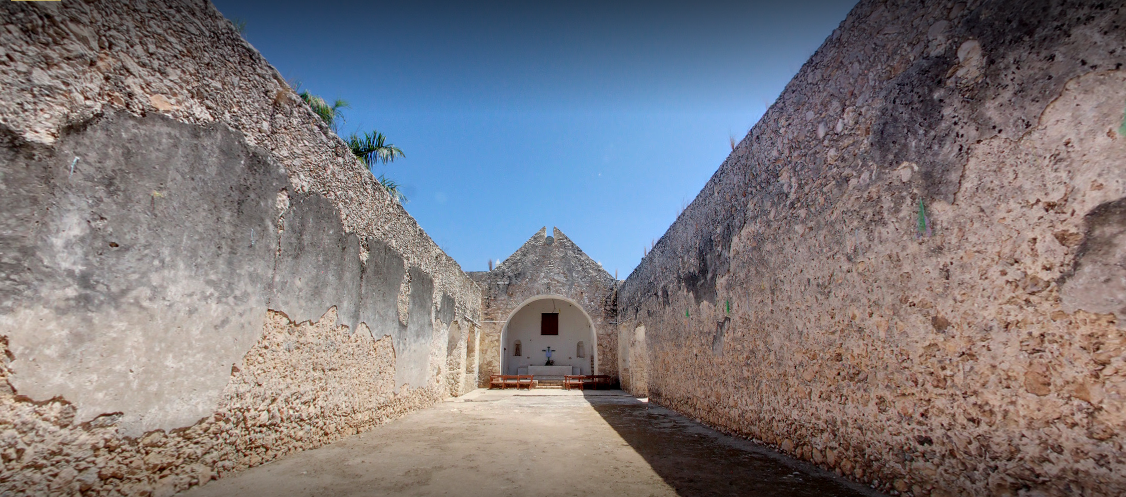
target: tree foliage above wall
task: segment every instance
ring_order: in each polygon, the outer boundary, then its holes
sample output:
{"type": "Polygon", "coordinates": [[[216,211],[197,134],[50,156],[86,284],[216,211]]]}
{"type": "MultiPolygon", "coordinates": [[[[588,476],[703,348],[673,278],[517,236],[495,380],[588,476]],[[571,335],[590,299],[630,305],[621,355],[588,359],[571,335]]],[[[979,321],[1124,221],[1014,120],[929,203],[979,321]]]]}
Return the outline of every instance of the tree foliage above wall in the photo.
{"type": "MultiPolygon", "coordinates": [[[[353,133],[345,140],[354,155],[375,175],[374,166],[377,161],[381,163],[393,162],[396,157],[404,157],[402,150],[392,144],[386,142],[386,136],[379,132],[375,130],[361,134],[353,133]]],[[[339,134],[339,127],[345,122],[341,110],[349,106],[347,101],[338,98],[331,104],[321,97],[313,94],[306,90],[298,92],[300,97],[335,133],[339,134]]],[[[377,179],[394,201],[400,204],[404,204],[408,201],[397,182],[380,174],[377,179]]],[[[300,84],[296,82],[294,86],[299,88],[300,84]]]]}

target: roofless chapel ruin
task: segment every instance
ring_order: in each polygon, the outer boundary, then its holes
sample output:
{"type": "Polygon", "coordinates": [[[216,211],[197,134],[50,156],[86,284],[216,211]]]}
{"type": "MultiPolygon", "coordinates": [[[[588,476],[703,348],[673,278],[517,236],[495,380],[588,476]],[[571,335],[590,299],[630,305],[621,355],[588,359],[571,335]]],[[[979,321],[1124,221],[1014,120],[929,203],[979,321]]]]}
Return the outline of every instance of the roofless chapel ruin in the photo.
{"type": "Polygon", "coordinates": [[[906,495],[1126,495],[1126,13],[1121,2],[861,1],[816,52],[631,275],[615,281],[559,230],[542,230],[493,271],[467,274],[397,205],[253,47],[207,1],[63,2],[46,4],[6,2],[0,6],[0,333],[5,360],[0,365],[0,493],[111,495],[173,492],[335,440],[488,384],[489,375],[542,366],[549,346],[557,367],[613,377],[623,389],[707,423],[883,490],[906,495]]]}

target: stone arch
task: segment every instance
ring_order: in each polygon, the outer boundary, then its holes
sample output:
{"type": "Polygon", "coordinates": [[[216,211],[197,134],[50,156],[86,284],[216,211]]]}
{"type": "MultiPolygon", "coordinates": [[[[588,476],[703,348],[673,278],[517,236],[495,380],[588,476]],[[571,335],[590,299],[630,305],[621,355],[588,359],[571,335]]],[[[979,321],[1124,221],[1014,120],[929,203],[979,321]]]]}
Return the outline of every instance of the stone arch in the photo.
{"type": "MultiPolygon", "coordinates": [[[[583,335],[580,340],[587,344],[587,357],[583,358],[584,370],[590,369],[587,374],[597,374],[599,370],[599,357],[597,351],[597,331],[594,320],[583,306],[574,300],[565,296],[556,294],[541,294],[526,299],[508,313],[504,320],[500,335],[500,371],[504,374],[515,374],[515,367],[510,373],[509,368],[515,363],[509,343],[509,326],[513,319],[523,310],[534,303],[546,300],[553,300],[569,304],[580,313],[587,323],[589,332],[583,335]]],[[[561,353],[572,354],[576,351],[573,346],[569,349],[565,348],[558,351],[561,353]]],[[[530,352],[532,348],[530,343],[521,343],[526,354],[530,352]]],[[[580,365],[576,360],[571,359],[573,365],[580,365]]]]}

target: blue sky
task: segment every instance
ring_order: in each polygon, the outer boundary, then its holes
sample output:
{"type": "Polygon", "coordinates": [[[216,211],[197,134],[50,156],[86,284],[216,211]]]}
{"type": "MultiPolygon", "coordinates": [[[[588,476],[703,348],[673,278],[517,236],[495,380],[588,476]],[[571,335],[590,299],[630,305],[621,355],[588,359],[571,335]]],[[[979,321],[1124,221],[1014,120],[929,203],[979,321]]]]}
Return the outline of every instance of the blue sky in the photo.
{"type": "Polygon", "coordinates": [[[853,7],[855,0],[795,0],[787,2],[703,2],[511,1],[475,5],[470,2],[301,2],[214,0],[226,17],[246,21],[245,37],[287,78],[323,98],[348,100],[342,132],[378,130],[405,152],[405,157],[375,169],[400,183],[409,200],[405,207],[435,241],[467,271],[487,269],[488,260],[505,259],[542,226],[558,227],[613,275],[623,279],[634,269],[648,246],[666,231],[684,205],[692,200],[730,152],[730,136],[740,141],[797,71],[853,7]]]}

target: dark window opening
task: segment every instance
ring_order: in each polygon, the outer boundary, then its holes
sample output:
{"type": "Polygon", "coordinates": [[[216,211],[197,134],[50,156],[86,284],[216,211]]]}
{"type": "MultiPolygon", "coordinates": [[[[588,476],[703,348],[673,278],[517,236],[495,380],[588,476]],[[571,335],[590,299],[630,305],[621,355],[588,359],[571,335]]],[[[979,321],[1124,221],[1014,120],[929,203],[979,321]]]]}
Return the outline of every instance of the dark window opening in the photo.
{"type": "Polygon", "coordinates": [[[559,315],[558,313],[541,313],[541,335],[558,335],[559,333],[558,319],[559,315]]]}

